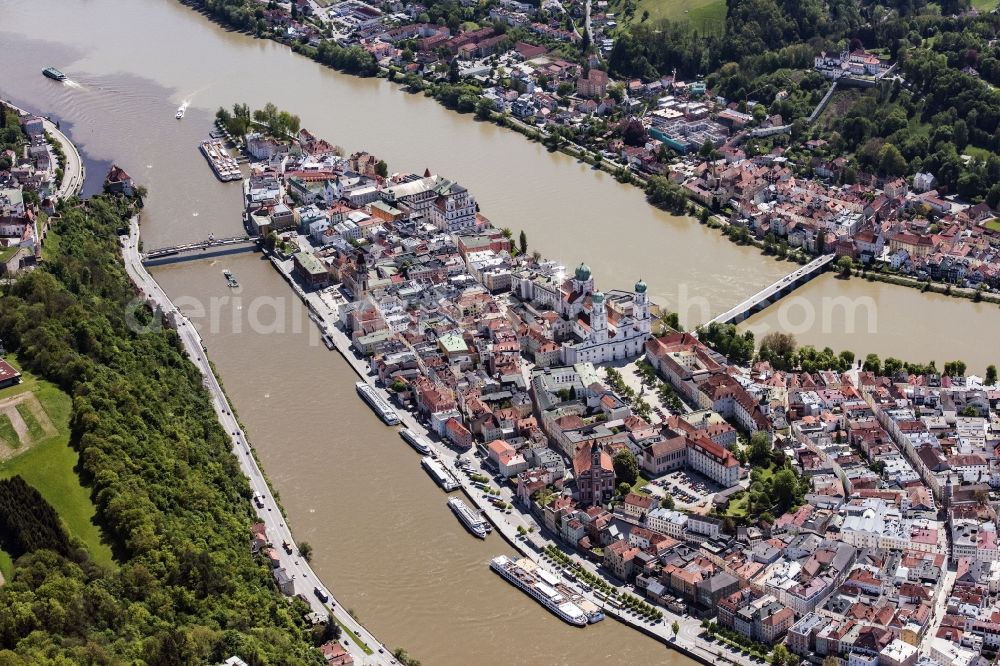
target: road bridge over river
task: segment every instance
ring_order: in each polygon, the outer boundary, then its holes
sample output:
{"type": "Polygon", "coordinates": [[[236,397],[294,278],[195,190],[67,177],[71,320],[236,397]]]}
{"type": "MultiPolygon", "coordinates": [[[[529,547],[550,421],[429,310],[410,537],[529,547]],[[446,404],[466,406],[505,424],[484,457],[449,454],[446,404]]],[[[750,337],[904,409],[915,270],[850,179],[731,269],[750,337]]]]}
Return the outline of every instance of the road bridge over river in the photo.
{"type": "Polygon", "coordinates": [[[768,286],[739,304],[717,316],[706,324],[716,323],[725,324],[738,324],[782,298],[824,271],[828,264],[835,259],[836,254],[825,254],[802,266],[780,280],[768,286]]]}
{"type": "Polygon", "coordinates": [[[148,266],[160,265],[253,251],[257,249],[258,237],[245,235],[236,237],[218,239],[212,238],[197,242],[180,245],[159,248],[147,251],[141,255],[143,265],[148,266]]]}

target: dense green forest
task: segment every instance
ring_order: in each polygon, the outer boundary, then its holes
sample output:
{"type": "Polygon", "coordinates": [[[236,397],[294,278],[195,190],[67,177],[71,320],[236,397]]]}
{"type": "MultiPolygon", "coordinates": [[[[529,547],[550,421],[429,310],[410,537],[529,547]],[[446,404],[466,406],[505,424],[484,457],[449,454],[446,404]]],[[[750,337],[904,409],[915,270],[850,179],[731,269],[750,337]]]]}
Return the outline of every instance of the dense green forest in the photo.
{"type": "MultiPolygon", "coordinates": [[[[116,231],[132,213],[127,202],[98,197],[63,212],[54,225],[59,241],[46,265],[4,288],[0,301],[0,337],[30,372],[54,382],[73,397],[71,443],[80,453],[79,475],[90,488],[103,532],[114,548],[118,566],[109,570],[95,565],[81,548],[66,548],[55,531],[44,540],[21,540],[13,578],[0,591],[0,664],[212,664],[236,653],[250,664],[322,664],[300,620],[305,603],[285,601],[273,587],[266,564],[254,560],[249,552],[250,491],[210,406],[197,369],[185,358],[175,332],[161,327],[139,335],[125,325],[133,293],[119,258],[116,231]]],[[[31,516],[16,517],[17,526],[34,519],[53,528],[42,508],[31,516]]],[[[138,318],[148,320],[153,314],[140,308],[138,318]]],[[[0,488],[0,501],[13,490],[0,488]]],[[[15,491],[30,496],[30,487],[15,491]]]]}
{"type": "Polygon", "coordinates": [[[51,505],[47,503],[38,491],[26,483],[22,477],[15,476],[9,479],[0,479],[0,548],[15,557],[41,549],[49,549],[65,556],[69,555],[71,547],[69,538],[61,524],[58,515],[51,505]]]}

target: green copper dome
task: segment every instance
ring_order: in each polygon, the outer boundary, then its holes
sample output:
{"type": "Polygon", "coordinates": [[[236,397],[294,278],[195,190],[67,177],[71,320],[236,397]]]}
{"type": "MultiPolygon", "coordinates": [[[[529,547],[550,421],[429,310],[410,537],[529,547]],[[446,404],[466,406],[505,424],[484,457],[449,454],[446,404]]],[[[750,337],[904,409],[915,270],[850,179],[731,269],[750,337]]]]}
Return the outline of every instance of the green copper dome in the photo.
{"type": "Polygon", "coordinates": [[[593,303],[603,303],[605,299],[604,292],[598,291],[593,293],[591,299],[593,303]]]}
{"type": "Polygon", "coordinates": [[[592,273],[590,267],[584,263],[580,262],[582,263],[576,268],[575,272],[575,276],[576,280],[580,282],[584,282],[588,281],[591,277],[592,273]]]}
{"type": "Polygon", "coordinates": [[[641,278],[635,285],[634,289],[635,293],[645,293],[647,289],[647,285],[641,278]]]}

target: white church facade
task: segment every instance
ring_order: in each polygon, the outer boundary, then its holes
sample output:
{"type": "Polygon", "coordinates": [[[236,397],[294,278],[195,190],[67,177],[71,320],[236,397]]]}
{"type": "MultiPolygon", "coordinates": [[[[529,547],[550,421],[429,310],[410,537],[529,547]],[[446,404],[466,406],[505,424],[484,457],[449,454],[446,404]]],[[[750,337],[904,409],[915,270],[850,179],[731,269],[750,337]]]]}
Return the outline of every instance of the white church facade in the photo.
{"type": "Polygon", "coordinates": [[[560,360],[565,366],[588,361],[596,365],[634,358],[644,353],[645,343],[651,336],[651,317],[646,284],[641,280],[637,282],[633,292],[613,290],[606,293],[595,290],[592,272],[586,264],[581,263],[576,269],[573,276],[559,284],[549,279],[541,279],[536,275],[518,278],[514,292],[524,301],[551,309],[561,317],[557,325],[552,327],[553,338],[560,343],[560,360]]]}

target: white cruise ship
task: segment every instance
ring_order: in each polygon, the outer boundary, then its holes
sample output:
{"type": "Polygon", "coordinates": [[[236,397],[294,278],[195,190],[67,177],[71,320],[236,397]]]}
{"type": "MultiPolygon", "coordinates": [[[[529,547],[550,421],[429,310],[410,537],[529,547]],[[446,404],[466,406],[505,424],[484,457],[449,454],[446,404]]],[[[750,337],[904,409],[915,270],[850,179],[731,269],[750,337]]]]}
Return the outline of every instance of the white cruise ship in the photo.
{"type": "Polygon", "coordinates": [[[586,612],[566,595],[564,586],[560,583],[557,576],[537,566],[535,562],[525,557],[515,561],[504,555],[500,555],[490,560],[490,568],[509,582],[531,596],[542,605],[569,624],[581,627],[588,625],[589,618],[586,612]]]}
{"type": "Polygon", "coordinates": [[[225,182],[242,179],[242,177],[238,161],[232,156],[221,141],[216,139],[212,139],[203,142],[198,146],[209,163],[213,171],[221,181],[225,182]]]}
{"type": "Polygon", "coordinates": [[[401,437],[417,451],[424,455],[430,455],[432,451],[431,447],[424,438],[408,428],[406,428],[400,431],[401,437]]]}
{"type": "Polygon", "coordinates": [[[448,505],[467,529],[478,538],[485,539],[488,533],[487,526],[487,522],[478,512],[474,511],[460,499],[455,497],[450,497],[447,502],[448,505]]]}
{"type": "Polygon", "coordinates": [[[421,459],[421,464],[428,473],[429,473],[444,491],[450,492],[460,487],[459,483],[446,469],[439,461],[429,456],[426,456],[421,459]]]}
{"type": "Polygon", "coordinates": [[[372,386],[365,382],[361,381],[356,383],[356,390],[370,407],[374,410],[387,425],[396,425],[400,423],[398,415],[388,402],[380,396],[372,386]]]}

